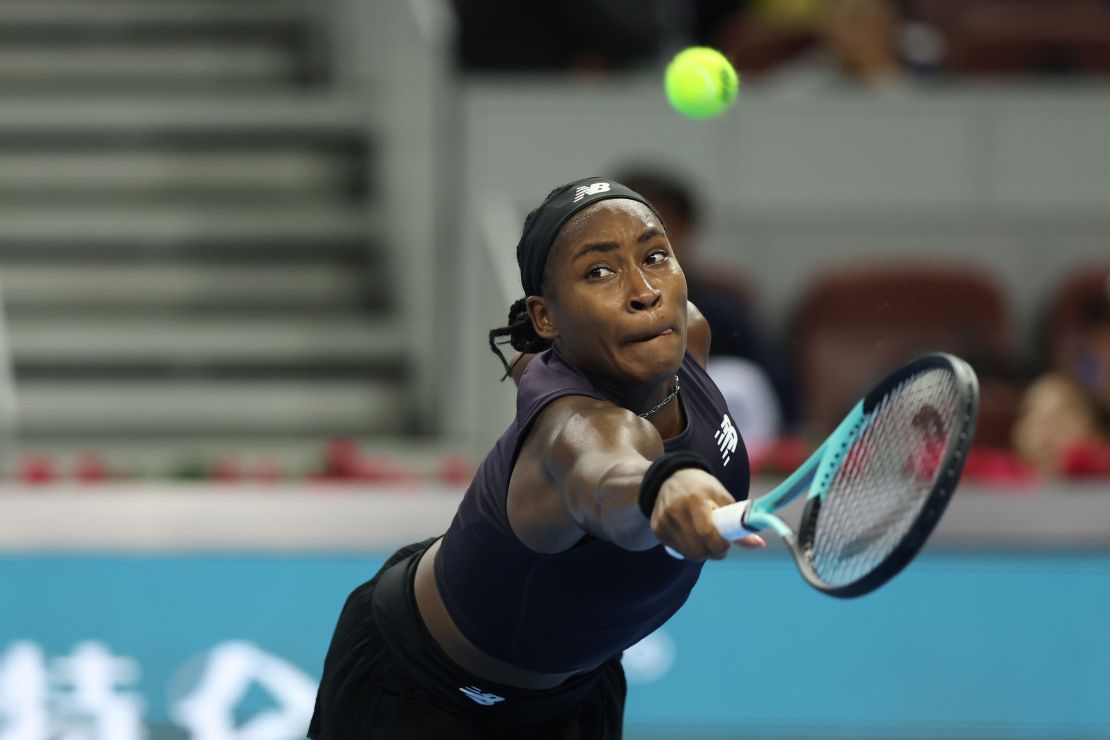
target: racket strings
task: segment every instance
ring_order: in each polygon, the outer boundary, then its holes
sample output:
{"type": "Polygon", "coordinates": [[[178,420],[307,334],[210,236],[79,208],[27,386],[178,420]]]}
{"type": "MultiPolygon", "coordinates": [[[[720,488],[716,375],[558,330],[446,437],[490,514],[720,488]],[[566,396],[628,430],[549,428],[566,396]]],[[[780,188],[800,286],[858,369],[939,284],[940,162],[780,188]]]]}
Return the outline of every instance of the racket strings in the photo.
{"type": "Polygon", "coordinates": [[[958,389],[955,377],[948,369],[932,369],[908,378],[883,397],[869,417],[866,427],[846,454],[821,503],[809,556],[819,577],[833,587],[858,581],[879,566],[894,550],[910,530],[932,490],[958,424],[958,389]]]}

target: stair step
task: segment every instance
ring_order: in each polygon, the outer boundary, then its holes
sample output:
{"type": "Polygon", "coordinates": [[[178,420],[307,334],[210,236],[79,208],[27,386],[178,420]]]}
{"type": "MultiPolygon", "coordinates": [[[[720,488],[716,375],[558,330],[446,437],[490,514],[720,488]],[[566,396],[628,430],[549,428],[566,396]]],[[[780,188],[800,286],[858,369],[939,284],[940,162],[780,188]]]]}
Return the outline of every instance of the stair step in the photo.
{"type": "Polygon", "coordinates": [[[327,92],[284,93],[222,95],[204,94],[163,96],[135,95],[0,96],[0,140],[6,137],[31,138],[49,136],[102,136],[141,135],[146,142],[161,136],[186,134],[197,140],[210,140],[213,135],[238,135],[248,141],[279,135],[296,134],[320,138],[363,137],[367,134],[367,122],[372,114],[360,98],[327,92]]]}
{"type": "Polygon", "coordinates": [[[184,202],[179,204],[134,207],[118,206],[42,206],[0,207],[0,244],[32,245],[46,249],[52,245],[69,244],[87,245],[90,250],[98,244],[141,244],[155,246],[199,244],[256,244],[262,246],[303,244],[307,252],[320,242],[348,242],[367,239],[377,229],[368,207],[335,205],[327,203],[276,207],[221,207],[184,202]]]}
{"type": "Polygon", "coordinates": [[[298,76],[300,63],[287,49],[257,43],[241,42],[236,44],[179,44],[152,46],[119,45],[110,47],[74,48],[52,48],[44,43],[32,48],[0,48],[0,86],[67,84],[71,85],[94,84],[105,86],[122,86],[143,83],[163,85],[197,84],[220,85],[229,83],[259,85],[286,83],[298,76]]]}
{"type": "Polygon", "coordinates": [[[90,382],[24,381],[19,384],[19,429],[30,435],[74,436],[89,435],[88,444],[95,447],[100,435],[157,434],[380,434],[401,432],[406,426],[404,396],[394,383],[385,381],[255,381],[245,382],[220,381],[144,382],[90,382]]]}
{"type": "Polygon", "coordinates": [[[384,278],[378,270],[358,270],[335,264],[284,265],[271,263],[214,265],[181,263],[153,264],[70,264],[55,265],[9,263],[0,266],[0,293],[10,313],[48,309],[108,310],[115,309],[163,310],[199,308],[216,309],[247,309],[280,306],[289,310],[347,307],[366,302],[368,296],[385,289],[384,278]]]}
{"type": "Polygon", "coordinates": [[[379,362],[401,358],[405,345],[395,323],[342,315],[317,318],[99,318],[86,317],[33,319],[17,317],[9,318],[9,339],[15,362],[40,364],[192,366],[248,364],[275,366],[291,363],[340,364],[379,362]]]}
{"type": "Polygon", "coordinates": [[[94,0],[5,0],[0,6],[0,27],[10,30],[23,30],[42,28],[73,28],[90,31],[126,26],[235,25],[273,26],[302,21],[311,16],[306,3],[286,0],[94,0]]]}
{"type": "Polygon", "coordinates": [[[13,196],[83,194],[102,197],[149,197],[154,193],[174,193],[191,192],[201,195],[224,194],[237,191],[262,196],[297,195],[313,191],[334,192],[350,186],[361,163],[349,157],[307,149],[283,148],[252,151],[89,151],[15,152],[0,150],[0,194],[8,190],[13,196]]]}

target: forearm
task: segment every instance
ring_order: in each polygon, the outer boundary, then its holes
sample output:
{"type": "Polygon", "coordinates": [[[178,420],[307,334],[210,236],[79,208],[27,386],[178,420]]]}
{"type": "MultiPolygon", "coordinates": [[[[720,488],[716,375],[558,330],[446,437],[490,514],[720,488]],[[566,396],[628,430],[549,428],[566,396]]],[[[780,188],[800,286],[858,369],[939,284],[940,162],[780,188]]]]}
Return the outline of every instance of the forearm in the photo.
{"type": "MultiPolygon", "coordinates": [[[[579,528],[596,537],[631,551],[647,550],[661,543],[669,545],[689,559],[723,558],[731,545],[717,531],[712,519],[712,510],[734,502],[733,497],[707,469],[703,460],[686,453],[665,454],[659,443],[618,456],[583,453],[562,482],[567,508],[579,528]],[[650,517],[644,514],[650,508],[650,517]]],[[[754,536],[740,544],[762,546],[762,540],[754,536]]]]}
{"type": "Polygon", "coordinates": [[[663,445],[657,431],[645,420],[625,410],[615,410],[610,407],[575,414],[565,421],[543,458],[552,480],[561,492],[567,510],[578,527],[596,537],[630,550],[647,549],[659,543],[639,506],[639,486],[652,461],[664,453],[663,445]]]}
{"type": "Polygon", "coordinates": [[[611,464],[597,479],[590,507],[579,507],[579,525],[589,533],[625,549],[636,551],[649,549],[662,541],[673,546],[681,546],[683,551],[694,557],[722,557],[730,546],[716,531],[711,515],[713,509],[733,502],[732,497],[709,471],[703,460],[686,452],[660,456],[653,462],[641,457],[628,458],[611,464]],[[651,517],[645,515],[645,509],[650,509],[651,517]]]}
{"type": "Polygon", "coordinates": [[[588,522],[581,522],[584,528],[595,536],[612,542],[620,547],[630,550],[646,550],[658,544],[658,540],[652,531],[649,520],[642,513],[639,502],[639,493],[643,476],[651,463],[646,458],[638,457],[620,461],[611,466],[599,479],[594,497],[595,507],[587,513],[588,522]]]}

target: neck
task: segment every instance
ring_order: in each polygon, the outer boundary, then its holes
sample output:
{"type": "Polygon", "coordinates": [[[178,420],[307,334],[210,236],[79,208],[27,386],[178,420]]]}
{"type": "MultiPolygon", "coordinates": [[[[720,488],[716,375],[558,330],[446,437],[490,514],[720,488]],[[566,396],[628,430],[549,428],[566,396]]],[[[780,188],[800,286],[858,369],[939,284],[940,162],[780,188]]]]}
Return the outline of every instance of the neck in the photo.
{"type": "MultiPolygon", "coordinates": [[[[605,378],[590,374],[590,379],[596,388],[617,402],[617,404],[638,414],[648,411],[656,406],[673,391],[678,368],[673,373],[642,383],[631,383],[626,380],[620,381],[605,378]]],[[[684,418],[678,397],[647,419],[660,431],[665,439],[678,433],[684,428],[684,418]]],[[[556,344],[552,344],[552,349],[566,362],[576,367],[582,368],[563,352],[556,344]]]]}
{"type": "Polygon", "coordinates": [[[616,385],[594,380],[594,384],[606,394],[616,399],[621,406],[641,415],[649,412],[670,397],[670,401],[646,418],[659,432],[664,439],[677,435],[684,428],[684,418],[678,395],[674,395],[676,382],[674,374],[661,382],[632,386],[626,384],[616,385]]]}

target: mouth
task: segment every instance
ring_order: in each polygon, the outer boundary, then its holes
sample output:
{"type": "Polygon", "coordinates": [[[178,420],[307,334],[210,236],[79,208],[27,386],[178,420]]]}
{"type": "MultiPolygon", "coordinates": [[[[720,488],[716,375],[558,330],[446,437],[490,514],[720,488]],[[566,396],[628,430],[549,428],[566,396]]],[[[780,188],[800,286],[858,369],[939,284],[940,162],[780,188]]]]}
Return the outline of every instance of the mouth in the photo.
{"type": "Polygon", "coordinates": [[[667,326],[662,329],[647,333],[635,335],[625,341],[626,344],[647,343],[659,338],[674,334],[675,330],[673,326],[667,326]]]}

